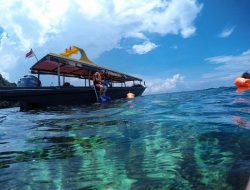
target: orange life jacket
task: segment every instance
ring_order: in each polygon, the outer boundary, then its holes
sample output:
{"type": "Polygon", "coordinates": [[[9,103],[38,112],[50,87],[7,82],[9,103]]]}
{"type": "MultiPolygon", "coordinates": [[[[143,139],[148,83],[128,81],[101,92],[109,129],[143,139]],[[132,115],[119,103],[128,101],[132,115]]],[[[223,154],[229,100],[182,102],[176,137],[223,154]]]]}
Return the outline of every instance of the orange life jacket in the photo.
{"type": "Polygon", "coordinates": [[[237,88],[237,90],[238,92],[246,90],[250,90],[250,79],[246,79],[241,77],[238,77],[234,82],[237,88]]]}
{"type": "Polygon", "coordinates": [[[102,80],[102,77],[100,73],[98,72],[96,72],[93,76],[93,80],[94,84],[100,84],[102,80]]]}

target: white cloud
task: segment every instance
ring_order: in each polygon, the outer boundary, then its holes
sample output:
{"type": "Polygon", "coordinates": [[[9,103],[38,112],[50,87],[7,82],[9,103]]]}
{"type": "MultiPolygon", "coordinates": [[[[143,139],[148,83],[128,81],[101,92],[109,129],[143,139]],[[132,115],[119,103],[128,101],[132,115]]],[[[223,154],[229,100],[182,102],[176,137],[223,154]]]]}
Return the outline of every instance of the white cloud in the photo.
{"type": "Polygon", "coordinates": [[[2,56],[0,56],[0,74],[2,74],[2,76],[8,80],[9,80],[10,76],[9,72],[14,68],[16,67],[18,58],[19,57],[15,57],[11,54],[5,54],[2,56]]]}
{"type": "Polygon", "coordinates": [[[129,37],[134,38],[145,40],[149,40],[148,39],[142,32],[135,32],[133,33],[134,32],[130,33],[126,36],[124,37],[128,37],[129,39],[129,37]]]}
{"type": "MultiPolygon", "coordinates": [[[[120,47],[121,39],[133,37],[146,41],[149,49],[151,42],[151,48],[155,46],[146,35],[153,33],[164,35],[172,34],[179,35],[185,38],[192,36],[195,32],[194,21],[202,8],[202,4],[198,4],[196,0],[174,0],[170,1],[154,0],[118,0],[120,1],[112,0],[108,1],[102,0],[95,0],[91,1],[85,0],[77,0],[73,1],[67,0],[58,1],[54,0],[36,1],[24,0],[14,0],[10,1],[3,1],[0,5],[0,11],[4,16],[0,17],[0,27],[7,33],[9,37],[6,42],[0,44],[0,55],[12,54],[12,58],[18,55],[24,55],[26,51],[32,48],[37,51],[37,56],[41,57],[50,52],[60,53],[67,47],[71,45],[76,45],[85,49],[90,58],[94,58],[106,51],[120,47]]],[[[23,58],[17,62],[25,62],[23,58]]],[[[135,47],[141,47],[140,45],[135,47]]]]}
{"type": "MultiPolygon", "coordinates": [[[[2,32],[4,33],[1,33],[0,38],[0,45],[5,43],[6,42],[8,38],[8,34],[6,32],[2,32]]],[[[1,49],[3,47],[1,46],[0,46],[1,49]]]]}
{"type": "MultiPolygon", "coordinates": [[[[94,17],[96,17],[102,13],[103,11],[103,9],[101,1],[95,0],[88,1],[84,1],[84,4],[82,0],[77,0],[77,2],[82,13],[84,14],[91,19],[94,17]]],[[[103,2],[105,3],[104,0],[103,2]]]]}
{"type": "Polygon", "coordinates": [[[182,36],[185,38],[187,38],[191,36],[195,33],[196,29],[193,27],[188,27],[184,29],[181,31],[182,36]]]}
{"type": "Polygon", "coordinates": [[[230,36],[234,31],[235,30],[235,26],[228,28],[226,28],[217,36],[221,38],[226,38],[230,36]]]}
{"type": "Polygon", "coordinates": [[[141,54],[145,54],[154,49],[158,46],[157,45],[151,42],[147,41],[146,40],[143,44],[135,45],[133,45],[132,49],[134,53],[141,54]]]}
{"type": "Polygon", "coordinates": [[[203,75],[203,78],[212,80],[215,79],[218,81],[229,81],[232,85],[232,80],[233,80],[244,72],[250,69],[250,49],[238,55],[233,55],[219,56],[207,58],[206,61],[217,65],[213,71],[214,72],[207,73],[203,75]]]}
{"type": "Polygon", "coordinates": [[[155,94],[169,92],[173,91],[178,90],[177,85],[182,83],[184,78],[184,77],[179,74],[176,74],[171,77],[173,78],[157,79],[150,79],[146,80],[147,82],[146,87],[147,85],[147,88],[145,92],[145,94],[155,94]]]}

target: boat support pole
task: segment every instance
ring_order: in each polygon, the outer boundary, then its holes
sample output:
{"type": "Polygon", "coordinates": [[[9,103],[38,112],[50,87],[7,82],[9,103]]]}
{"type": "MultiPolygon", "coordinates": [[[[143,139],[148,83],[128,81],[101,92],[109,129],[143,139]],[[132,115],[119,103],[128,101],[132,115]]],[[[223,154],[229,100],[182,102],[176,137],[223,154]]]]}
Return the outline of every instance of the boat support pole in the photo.
{"type": "Polygon", "coordinates": [[[58,63],[58,85],[60,88],[60,63],[58,63]]]}
{"type": "Polygon", "coordinates": [[[65,76],[63,76],[63,85],[65,82],[65,76]]]}
{"type": "MultiPolygon", "coordinates": [[[[93,81],[93,86],[96,97],[97,103],[98,101],[98,96],[94,82],[93,81]]],[[[90,71],[88,76],[89,82],[89,87],[91,87],[90,82],[90,71]]]]}
{"type": "Polygon", "coordinates": [[[97,101],[98,103],[98,96],[95,85],[93,85],[93,86],[95,93],[97,101]]]}

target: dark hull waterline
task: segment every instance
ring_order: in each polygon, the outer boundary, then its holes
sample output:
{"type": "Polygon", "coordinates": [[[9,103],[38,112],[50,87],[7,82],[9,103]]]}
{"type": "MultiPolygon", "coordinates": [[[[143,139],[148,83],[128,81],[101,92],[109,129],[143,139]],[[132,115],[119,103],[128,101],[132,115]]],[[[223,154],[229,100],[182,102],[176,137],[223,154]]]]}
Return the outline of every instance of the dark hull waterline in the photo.
{"type": "MultiPolygon", "coordinates": [[[[38,88],[0,88],[0,101],[15,101],[20,102],[20,110],[23,111],[36,108],[52,106],[63,105],[78,105],[89,104],[97,102],[97,99],[95,91],[93,87],[73,87],[67,88],[45,87],[38,88]]],[[[131,92],[137,96],[141,96],[145,89],[145,87],[110,87],[105,95],[109,96],[113,100],[122,98],[126,98],[127,93],[131,92]]]]}

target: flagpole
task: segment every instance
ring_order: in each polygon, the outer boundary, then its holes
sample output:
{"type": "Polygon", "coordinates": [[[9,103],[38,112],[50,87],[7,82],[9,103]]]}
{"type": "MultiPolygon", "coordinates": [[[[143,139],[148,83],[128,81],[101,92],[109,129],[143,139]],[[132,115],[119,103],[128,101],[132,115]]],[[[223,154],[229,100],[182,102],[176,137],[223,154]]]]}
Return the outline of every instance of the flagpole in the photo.
{"type": "MultiPolygon", "coordinates": [[[[38,59],[35,53],[31,47],[31,51],[32,53],[35,57],[38,63],[38,59]]],[[[38,71],[37,76],[38,74],[38,78],[40,81],[40,75],[38,71]]]]}
{"type": "Polygon", "coordinates": [[[34,51],[32,50],[34,49],[31,49],[37,61],[38,63],[38,59],[34,51]]]}

